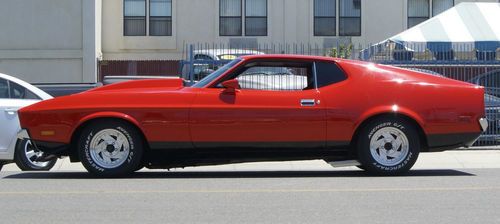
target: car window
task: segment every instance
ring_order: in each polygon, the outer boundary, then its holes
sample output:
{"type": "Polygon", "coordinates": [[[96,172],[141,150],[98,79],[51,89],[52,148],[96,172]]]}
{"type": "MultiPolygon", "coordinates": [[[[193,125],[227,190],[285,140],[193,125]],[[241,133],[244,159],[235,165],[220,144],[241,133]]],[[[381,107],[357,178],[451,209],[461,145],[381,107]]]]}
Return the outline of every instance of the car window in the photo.
{"type": "Polygon", "coordinates": [[[197,60],[213,60],[210,56],[201,54],[198,54],[194,56],[194,59],[197,60]]]}
{"type": "Polygon", "coordinates": [[[196,88],[200,88],[204,87],[219,77],[224,73],[230,69],[241,61],[242,60],[238,58],[230,62],[204,78],[192,86],[192,87],[196,88]]]}
{"type": "Polygon", "coordinates": [[[41,99],[33,93],[27,89],[16,83],[12,82],[10,82],[10,98],[15,99],[41,99]]]}
{"type": "Polygon", "coordinates": [[[319,88],[343,81],[347,79],[346,75],[341,68],[339,68],[337,64],[333,62],[316,62],[315,64],[317,77],[318,87],[319,88]]]}
{"type": "Polygon", "coordinates": [[[314,88],[314,80],[312,74],[311,63],[280,62],[259,62],[255,63],[251,63],[244,69],[235,76],[239,83],[241,89],[267,90],[272,91],[294,91],[314,88]]]}
{"type": "Polygon", "coordinates": [[[3,79],[0,79],[0,98],[4,98],[5,99],[9,98],[9,88],[7,80],[3,79]]]}

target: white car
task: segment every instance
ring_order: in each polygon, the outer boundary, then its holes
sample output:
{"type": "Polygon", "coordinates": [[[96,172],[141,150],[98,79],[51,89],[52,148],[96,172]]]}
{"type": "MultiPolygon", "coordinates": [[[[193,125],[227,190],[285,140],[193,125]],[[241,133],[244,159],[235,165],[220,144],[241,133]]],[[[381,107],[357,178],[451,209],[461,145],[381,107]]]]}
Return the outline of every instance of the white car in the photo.
{"type": "Polygon", "coordinates": [[[21,170],[49,170],[57,163],[57,158],[53,158],[46,161],[39,161],[43,153],[33,147],[29,140],[17,140],[16,135],[20,128],[17,112],[20,108],[33,104],[42,100],[52,99],[52,96],[22,80],[0,73],[0,171],[4,164],[15,162],[21,170]]]}

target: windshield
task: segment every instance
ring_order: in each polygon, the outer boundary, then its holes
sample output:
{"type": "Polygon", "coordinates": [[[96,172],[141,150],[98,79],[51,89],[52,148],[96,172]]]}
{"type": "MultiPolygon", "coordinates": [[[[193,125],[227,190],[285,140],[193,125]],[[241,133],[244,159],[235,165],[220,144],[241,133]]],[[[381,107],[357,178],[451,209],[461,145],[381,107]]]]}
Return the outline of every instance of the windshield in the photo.
{"type": "Polygon", "coordinates": [[[204,78],[192,86],[192,87],[197,88],[201,88],[205,86],[217,78],[228,70],[235,65],[241,61],[242,60],[238,58],[230,62],[217,70],[204,78]]]}

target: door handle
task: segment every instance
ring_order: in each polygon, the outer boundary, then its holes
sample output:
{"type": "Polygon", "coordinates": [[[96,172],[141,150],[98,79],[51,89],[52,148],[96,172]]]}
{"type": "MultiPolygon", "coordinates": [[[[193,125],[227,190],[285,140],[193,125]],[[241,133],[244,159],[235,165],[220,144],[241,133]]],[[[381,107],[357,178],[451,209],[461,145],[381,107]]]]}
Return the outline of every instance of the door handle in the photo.
{"type": "Polygon", "coordinates": [[[17,113],[17,109],[13,108],[6,108],[5,111],[7,114],[12,115],[16,114],[17,113]]]}
{"type": "Polygon", "coordinates": [[[300,102],[301,106],[315,106],[315,100],[313,99],[302,99],[300,102]]]}

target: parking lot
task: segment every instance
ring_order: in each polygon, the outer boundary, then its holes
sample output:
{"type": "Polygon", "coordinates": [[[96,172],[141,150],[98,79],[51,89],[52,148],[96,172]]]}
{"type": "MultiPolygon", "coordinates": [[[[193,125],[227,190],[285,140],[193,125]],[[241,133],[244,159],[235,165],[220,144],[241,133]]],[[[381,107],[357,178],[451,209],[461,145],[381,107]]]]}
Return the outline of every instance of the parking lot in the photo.
{"type": "Polygon", "coordinates": [[[96,179],[86,173],[79,164],[70,164],[65,159],[50,172],[19,172],[14,165],[7,165],[0,174],[0,213],[3,223],[30,223],[42,221],[49,223],[87,223],[91,222],[112,223],[287,223],[478,223],[500,223],[500,151],[484,150],[480,151],[454,151],[422,155],[412,171],[407,176],[393,177],[378,177],[368,176],[357,168],[333,168],[321,161],[305,161],[274,163],[254,163],[181,169],[169,171],[155,170],[143,170],[125,179],[96,179]]]}

